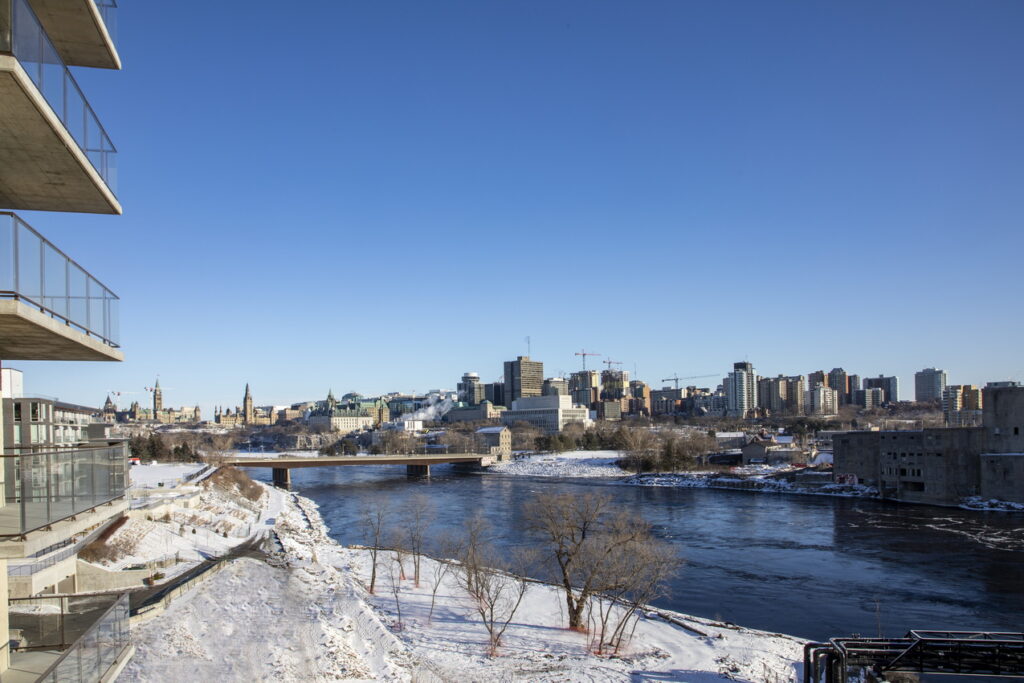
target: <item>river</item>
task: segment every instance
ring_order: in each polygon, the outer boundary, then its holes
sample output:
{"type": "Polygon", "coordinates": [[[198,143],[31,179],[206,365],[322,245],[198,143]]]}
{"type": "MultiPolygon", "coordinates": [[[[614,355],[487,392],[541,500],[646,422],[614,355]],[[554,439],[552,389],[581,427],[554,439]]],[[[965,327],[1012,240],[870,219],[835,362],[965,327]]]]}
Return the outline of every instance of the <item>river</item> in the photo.
{"type": "MultiPolygon", "coordinates": [[[[465,517],[482,511],[504,545],[525,545],[532,542],[524,530],[524,508],[533,494],[552,492],[582,493],[598,490],[611,496],[616,507],[628,509],[652,522],[656,534],[674,545],[685,562],[668,595],[656,601],[658,607],[817,640],[843,635],[898,636],[910,629],[1017,630],[1024,628],[1024,515],[895,504],[871,500],[704,489],[629,486],[602,479],[558,479],[489,473],[456,474],[448,466],[434,467],[431,478],[407,478],[403,468],[368,466],[292,469],[293,490],[317,503],[333,537],[342,544],[362,543],[358,512],[366,500],[384,498],[398,506],[408,494],[423,492],[436,504],[436,529],[456,531],[465,517]]],[[[252,469],[252,477],[269,482],[269,469],[252,469]]]]}

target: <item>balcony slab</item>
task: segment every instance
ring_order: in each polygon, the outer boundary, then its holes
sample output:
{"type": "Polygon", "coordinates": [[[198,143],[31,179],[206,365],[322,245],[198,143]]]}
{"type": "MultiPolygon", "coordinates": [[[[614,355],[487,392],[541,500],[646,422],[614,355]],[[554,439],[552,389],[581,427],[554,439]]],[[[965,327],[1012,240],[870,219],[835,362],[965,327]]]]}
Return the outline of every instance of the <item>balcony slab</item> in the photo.
{"type": "Polygon", "coordinates": [[[80,361],[124,361],[124,354],[118,349],[110,346],[59,320],[52,317],[21,301],[13,300],[0,300],[0,360],[57,360],[80,361]]]}
{"type": "Polygon", "coordinates": [[[91,0],[28,0],[58,53],[67,65],[111,69],[121,69],[121,62],[111,36],[95,3],[91,0]]]}
{"type": "Polygon", "coordinates": [[[121,214],[122,210],[118,200],[34,84],[17,59],[9,55],[0,55],[0,208],[109,214],[121,214]]]}

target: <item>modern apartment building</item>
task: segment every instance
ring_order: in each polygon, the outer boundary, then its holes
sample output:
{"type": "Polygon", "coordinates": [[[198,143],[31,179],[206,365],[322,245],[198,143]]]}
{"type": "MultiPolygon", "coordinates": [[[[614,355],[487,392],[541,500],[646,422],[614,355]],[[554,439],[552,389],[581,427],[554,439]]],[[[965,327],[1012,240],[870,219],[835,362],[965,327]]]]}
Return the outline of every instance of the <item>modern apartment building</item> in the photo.
{"type": "Polygon", "coordinates": [[[725,378],[724,385],[726,400],[726,412],[729,417],[747,418],[758,408],[757,399],[757,376],[751,363],[747,362],[736,362],[734,366],[734,370],[725,378]]]}
{"type": "Polygon", "coordinates": [[[842,368],[833,368],[828,374],[828,387],[834,389],[837,393],[840,405],[844,405],[851,402],[849,377],[846,371],[842,368]]]}
{"type": "Polygon", "coordinates": [[[973,385],[949,385],[944,387],[942,395],[942,403],[945,425],[949,427],[957,427],[978,426],[982,425],[983,397],[982,390],[973,385]]]}
{"type": "Polygon", "coordinates": [[[863,383],[864,390],[878,388],[884,392],[884,404],[897,403],[899,400],[899,386],[898,377],[880,375],[877,377],[864,378],[863,383]]]}
{"type": "Polygon", "coordinates": [[[915,373],[915,401],[920,402],[933,402],[941,400],[947,384],[947,375],[945,371],[935,368],[927,368],[915,373]]]}
{"type": "Polygon", "coordinates": [[[542,396],[543,378],[543,362],[533,361],[527,356],[519,356],[516,360],[504,362],[504,381],[505,405],[509,406],[519,398],[538,397],[542,396]]]}
{"type": "MultiPolygon", "coordinates": [[[[110,30],[116,0],[0,0],[0,360],[123,361],[118,339],[118,296],[13,211],[44,211],[121,214],[121,207],[115,193],[116,149],[72,73],[71,67],[121,68],[110,30]]],[[[115,678],[133,652],[129,637],[127,595],[78,597],[77,552],[127,511],[127,454],[124,442],[82,447],[73,445],[21,453],[0,442],[3,466],[0,470],[0,635],[0,678],[4,680],[100,681],[115,678]]],[[[29,401],[27,425],[31,432],[33,405],[29,401]]],[[[10,389],[0,383],[0,398],[10,389]]]]}

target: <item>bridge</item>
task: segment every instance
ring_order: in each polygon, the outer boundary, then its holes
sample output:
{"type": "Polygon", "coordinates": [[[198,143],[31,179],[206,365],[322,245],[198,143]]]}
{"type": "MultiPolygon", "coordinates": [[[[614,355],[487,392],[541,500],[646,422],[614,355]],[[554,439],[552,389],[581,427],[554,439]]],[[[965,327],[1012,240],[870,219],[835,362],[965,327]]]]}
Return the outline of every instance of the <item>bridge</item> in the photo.
{"type": "Polygon", "coordinates": [[[276,458],[242,457],[228,458],[223,463],[240,467],[271,468],[274,485],[283,488],[290,488],[290,471],[294,468],[340,466],[379,465],[405,465],[409,476],[429,476],[431,465],[447,464],[451,463],[471,465],[479,467],[490,464],[495,460],[492,456],[476,453],[456,453],[454,454],[422,454],[376,455],[302,457],[282,457],[276,458]]]}

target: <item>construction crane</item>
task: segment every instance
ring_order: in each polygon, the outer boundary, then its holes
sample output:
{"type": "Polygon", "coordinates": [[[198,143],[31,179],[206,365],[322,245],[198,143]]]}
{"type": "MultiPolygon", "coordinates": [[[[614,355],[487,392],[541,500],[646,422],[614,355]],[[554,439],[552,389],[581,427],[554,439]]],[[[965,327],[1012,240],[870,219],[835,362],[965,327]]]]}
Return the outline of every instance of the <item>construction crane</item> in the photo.
{"type": "Polygon", "coordinates": [[[600,362],[607,364],[605,365],[608,365],[608,369],[611,370],[613,365],[617,364],[618,365],[622,365],[623,363],[624,362],[607,359],[603,361],[600,362]]]}
{"type": "Polygon", "coordinates": [[[598,356],[602,355],[598,353],[588,352],[582,349],[581,351],[574,354],[574,355],[582,357],[582,368],[585,372],[586,368],[586,356],[598,356]]]}
{"type": "Polygon", "coordinates": [[[679,388],[679,382],[683,380],[694,379],[698,379],[712,377],[716,377],[719,375],[711,374],[707,375],[691,376],[687,376],[681,377],[676,373],[674,376],[666,378],[661,379],[662,382],[673,381],[675,384],[675,389],[678,390],[679,388]]]}

